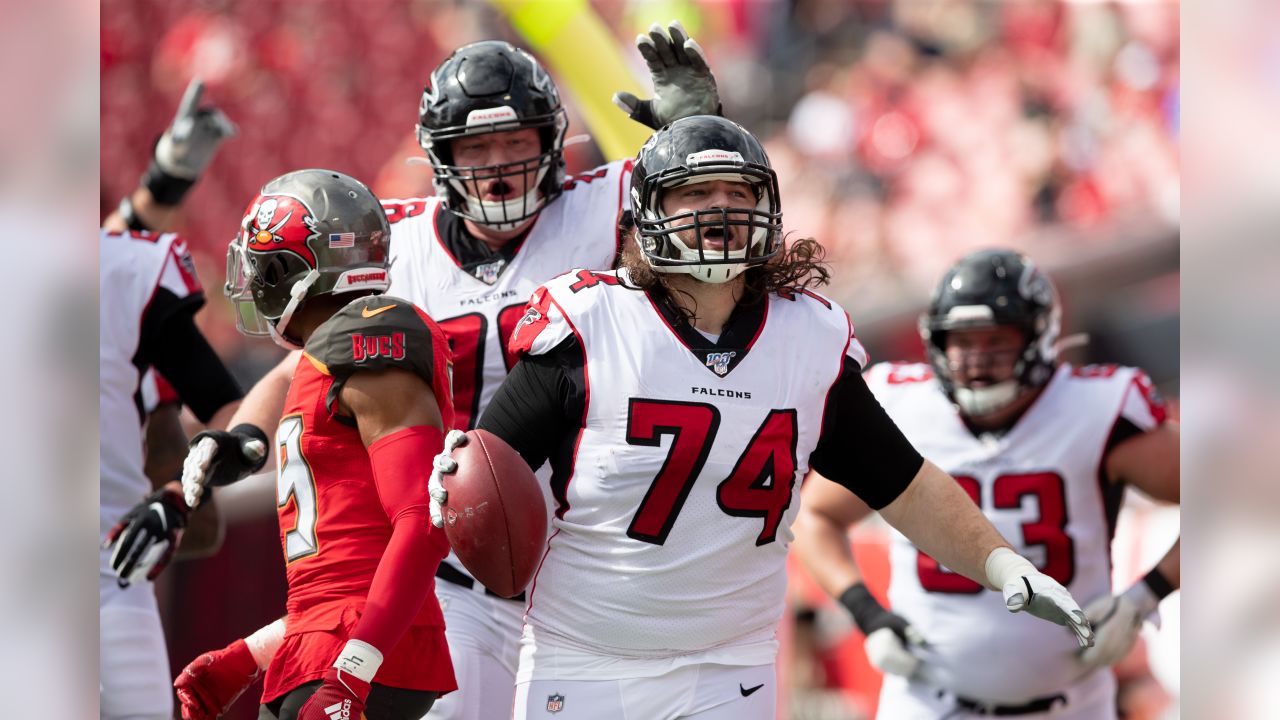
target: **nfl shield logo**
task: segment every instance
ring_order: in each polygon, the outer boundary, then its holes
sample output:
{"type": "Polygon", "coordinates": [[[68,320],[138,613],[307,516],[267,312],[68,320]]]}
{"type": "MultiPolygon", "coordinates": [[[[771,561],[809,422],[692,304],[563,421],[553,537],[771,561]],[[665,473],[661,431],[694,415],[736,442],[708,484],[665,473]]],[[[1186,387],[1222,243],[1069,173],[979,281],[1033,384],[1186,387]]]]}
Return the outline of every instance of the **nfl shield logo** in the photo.
{"type": "Polygon", "coordinates": [[[476,278],[487,284],[495,284],[501,271],[505,264],[505,260],[500,258],[492,262],[477,266],[474,271],[476,278]]]}
{"type": "Polygon", "coordinates": [[[546,706],[547,713],[559,713],[564,707],[564,696],[559,694],[548,695],[546,706]]]}
{"type": "Polygon", "coordinates": [[[728,371],[728,366],[732,358],[736,356],[736,352],[731,351],[729,352],[718,352],[708,353],[706,357],[706,365],[712,369],[718,376],[724,376],[728,371]]]}

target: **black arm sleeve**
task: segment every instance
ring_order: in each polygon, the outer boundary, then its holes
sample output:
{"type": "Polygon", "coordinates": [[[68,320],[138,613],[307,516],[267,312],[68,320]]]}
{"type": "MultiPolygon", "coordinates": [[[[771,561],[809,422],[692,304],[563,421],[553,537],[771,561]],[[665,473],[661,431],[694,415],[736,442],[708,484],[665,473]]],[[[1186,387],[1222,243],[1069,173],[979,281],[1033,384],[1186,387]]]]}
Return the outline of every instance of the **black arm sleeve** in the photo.
{"type": "Polygon", "coordinates": [[[476,425],[501,438],[520,454],[533,470],[538,470],[549,458],[561,456],[567,446],[569,453],[581,426],[585,402],[584,361],[582,347],[572,335],[548,353],[540,355],[523,355],[499,388],[476,425]]]}
{"type": "Polygon", "coordinates": [[[862,377],[860,368],[852,358],[846,357],[841,376],[828,397],[821,438],[810,458],[810,468],[855,493],[872,508],[878,510],[892,502],[912,481],[923,465],[923,459],[880,405],[862,377]]]}
{"type": "Polygon", "coordinates": [[[243,391],[194,323],[194,314],[204,303],[203,295],[197,293],[180,298],[164,287],[159,287],[143,315],[139,348],[135,362],[139,367],[154,366],[171,384],[184,404],[188,406],[200,421],[206,423],[224,406],[243,397],[243,391]]]}

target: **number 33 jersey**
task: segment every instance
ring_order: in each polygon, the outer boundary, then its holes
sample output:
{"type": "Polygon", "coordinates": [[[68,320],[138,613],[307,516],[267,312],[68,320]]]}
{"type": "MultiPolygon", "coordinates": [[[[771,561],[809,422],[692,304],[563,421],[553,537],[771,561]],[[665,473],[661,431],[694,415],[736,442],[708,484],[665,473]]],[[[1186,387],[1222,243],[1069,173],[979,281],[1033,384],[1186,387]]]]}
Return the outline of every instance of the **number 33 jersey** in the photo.
{"type": "MultiPolygon", "coordinates": [[[[1107,450],[1127,437],[1153,429],[1166,419],[1165,407],[1144,373],[1132,367],[1061,365],[1040,396],[1012,428],[1000,437],[971,434],[925,364],[879,364],[867,371],[867,383],[894,420],[922,454],[951,474],[1014,548],[1050,576],[1062,583],[1082,605],[1111,592],[1110,544],[1123,488],[1107,482],[1103,471],[1107,450]]],[[[893,609],[918,627],[930,645],[920,652],[927,665],[929,680],[963,696],[1014,702],[1058,692],[1087,672],[1076,660],[1077,642],[1060,627],[1024,614],[1010,615],[995,596],[918,551],[903,535],[892,531],[890,600],[893,609]]]]}
{"type": "MultiPolygon", "coordinates": [[[[817,294],[776,295],[736,311],[716,343],[677,319],[669,305],[627,284],[625,271],[602,274],[580,269],[555,279],[536,292],[511,344],[531,363],[577,351],[582,402],[552,454],[552,490],[557,506],[547,552],[533,583],[525,620],[542,636],[598,654],[627,657],[671,657],[725,648],[724,657],[709,661],[749,665],[773,662],[775,629],[782,615],[786,580],[785,559],[798,506],[795,489],[809,467],[811,455],[834,422],[823,423],[829,400],[849,363],[858,368],[867,359],[842,308],[817,294]]],[[[502,389],[481,425],[491,430],[490,417],[522,402],[502,389]]]]}

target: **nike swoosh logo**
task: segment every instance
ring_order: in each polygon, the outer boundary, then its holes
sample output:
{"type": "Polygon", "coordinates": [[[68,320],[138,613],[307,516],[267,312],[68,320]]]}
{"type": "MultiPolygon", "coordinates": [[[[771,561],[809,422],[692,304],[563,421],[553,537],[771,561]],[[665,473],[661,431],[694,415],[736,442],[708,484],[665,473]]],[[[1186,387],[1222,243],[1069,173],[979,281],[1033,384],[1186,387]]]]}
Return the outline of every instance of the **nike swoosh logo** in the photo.
{"type": "Polygon", "coordinates": [[[763,684],[758,685],[748,689],[743,687],[740,683],[740,692],[743,697],[749,696],[763,687],[763,684]]]}
{"type": "Polygon", "coordinates": [[[390,305],[384,306],[371,311],[367,306],[362,309],[361,313],[363,318],[370,318],[398,306],[395,303],[390,305]]]}

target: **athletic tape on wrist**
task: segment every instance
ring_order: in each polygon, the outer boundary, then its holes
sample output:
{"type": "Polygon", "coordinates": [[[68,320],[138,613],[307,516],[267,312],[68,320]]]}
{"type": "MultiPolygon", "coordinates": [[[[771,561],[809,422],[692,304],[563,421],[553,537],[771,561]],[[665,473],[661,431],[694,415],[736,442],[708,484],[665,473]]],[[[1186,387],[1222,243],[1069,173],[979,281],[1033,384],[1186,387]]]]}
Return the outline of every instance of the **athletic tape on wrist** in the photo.
{"type": "Polygon", "coordinates": [[[265,670],[270,663],[272,658],[282,643],[286,627],[285,618],[280,618],[246,637],[245,641],[254,660],[259,668],[265,670]]]}
{"type": "Polygon", "coordinates": [[[1001,546],[991,552],[986,561],[985,570],[989,585],[1000,591],[1009,582],[1024,576],[1039,573],[1033,564],[1007,547],[1001,546]]]}
{"type": "Polygon", "coordinates": [[[351,674],[366,683],[371,683],[383,661],[382,653],[371,645],[356,639],[350,639],[346,644],[332,666],[342,672],[351,674]]]}

